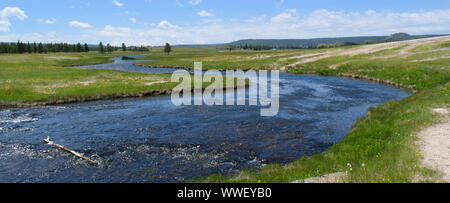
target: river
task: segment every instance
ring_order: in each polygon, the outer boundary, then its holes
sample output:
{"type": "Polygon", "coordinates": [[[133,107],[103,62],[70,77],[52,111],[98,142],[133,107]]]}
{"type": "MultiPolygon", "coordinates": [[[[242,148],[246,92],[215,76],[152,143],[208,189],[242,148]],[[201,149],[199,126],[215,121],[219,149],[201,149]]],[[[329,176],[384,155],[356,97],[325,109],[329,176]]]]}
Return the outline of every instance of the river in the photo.
{"type": "MultiPolygon", "coordinates": [[[[133,182],[172,183],[217,173],[228,175],[243,169],[260,169],[264,164],[278,163],[282,164],[291,162],[301,157],[323,152],[344,138],[358,118],[365,116],[370,107],[377,106],[391,100],[400,100],[410,95],[408,92],[383,85],[369,82],[342,78],[280,73],[280,113],[274,117],[260,117],[260,106],[174,106],[169,96],[112,100],[43,107],[0,109],[0,182],[87,182],[105,182],[122,183],[133,182]],[[99,161],[101,165],[95,166],[46,144],[42,141],[49,136],[57,143],[99,161]]],[[[124,61],[117,58],[114,63],[79,67],[151,73],[170,73],[176,69],[150,68],[132,65],[138,61],[124,61]]]]}

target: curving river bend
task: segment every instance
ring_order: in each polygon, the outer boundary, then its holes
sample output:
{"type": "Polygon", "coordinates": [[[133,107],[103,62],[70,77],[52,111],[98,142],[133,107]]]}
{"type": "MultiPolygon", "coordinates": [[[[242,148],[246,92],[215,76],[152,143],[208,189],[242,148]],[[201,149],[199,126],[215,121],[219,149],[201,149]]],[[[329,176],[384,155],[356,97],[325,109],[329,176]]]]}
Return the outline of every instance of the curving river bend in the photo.
{"type": "MultiPolygon", "coordinates": [[[[369,107],[380,105],[390,100],[399,100],[409,96],[407,92],[375,83],[334,77],[287,74],[280,74],[280,113],[275,117],[261,117],[259,106],[173,106],[169,96],[135,99],[127,99],[21,109],[0,109],[0,182],[178,182],[215,173],[230,174],[244,168],[257,169],[265,164],[276,163],[287,163],[302,157],[326,151],[332,144],[343,139],[357,119],[365,115],[369,107]],[[49,135],[55,142],[101,162],[100,166],[94,166],[71,155],[47,145],[43,141],[49,135]]],[[[115,63],[80,67],[81,68],[112,69],[116,70],[154,73],[172,72],[176,69],[149,68],[132,65],[137,61],[124,61],[115,58],[115,63]]]]}

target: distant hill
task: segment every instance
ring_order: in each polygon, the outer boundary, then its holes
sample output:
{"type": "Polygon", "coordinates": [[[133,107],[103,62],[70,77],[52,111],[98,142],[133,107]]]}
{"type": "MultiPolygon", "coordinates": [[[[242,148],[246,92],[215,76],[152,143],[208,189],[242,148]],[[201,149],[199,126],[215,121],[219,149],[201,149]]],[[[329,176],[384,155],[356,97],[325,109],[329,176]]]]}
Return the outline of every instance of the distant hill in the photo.
{"type": "Polygon", "coordinates": [[[387,37],[385,40],[387,42],[401,41],[417,39],[417,38],[406,33],[395,33],[397,34],[393,34],[387,37]]]}
{"type": "Polygon", "coordinates": [[[405,33],[398,33],[388,36],[375,36],[353,37],[324,38],[306,39],[248,39],[232,42],[225,45],[234,46],[242,46],[246,45],[251,46],[267,46],[275,48],[306,48],[321,46],[328,44],[346,44],[350,45],[359,44],[375,43],[386,42],[401,41],[415,39],[443,36],[444,35],[422,35],[412,36],[405,33]]]}

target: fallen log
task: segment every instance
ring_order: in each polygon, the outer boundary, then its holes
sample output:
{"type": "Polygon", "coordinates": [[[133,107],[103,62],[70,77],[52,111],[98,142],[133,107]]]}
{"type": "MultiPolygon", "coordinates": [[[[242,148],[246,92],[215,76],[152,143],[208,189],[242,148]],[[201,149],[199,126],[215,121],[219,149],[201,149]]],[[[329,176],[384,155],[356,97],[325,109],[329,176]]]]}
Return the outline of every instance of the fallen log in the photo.
{"type": "Polygon", "coordinates": [[[51,141],[50,137],[46,137],[48,138],[43,141],[49,145],[53,146],[70,153],[77,157],[87,161],[95,165],[99,165],[99,162],[97,162],[82,155],[61,145],[57,144],[52,141],[51,141]]]}

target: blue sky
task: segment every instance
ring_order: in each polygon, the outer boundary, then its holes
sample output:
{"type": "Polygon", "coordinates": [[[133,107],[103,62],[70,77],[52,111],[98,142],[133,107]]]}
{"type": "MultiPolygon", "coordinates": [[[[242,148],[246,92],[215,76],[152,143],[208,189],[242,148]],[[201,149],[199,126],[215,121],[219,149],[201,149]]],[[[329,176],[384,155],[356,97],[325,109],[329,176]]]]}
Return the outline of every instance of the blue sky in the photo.
{"type": "Polygon", "coordinates": [[[379,35],[386,35],[398,32],[407,32],[411,34],[450,34],[450,1],[438,0],[382,0],[372,1],[350,0],[346,1],[326,0],[303,1],[295,0],[62,0],[0,0],[0,41],[13,41],[76,42],[98,43],[100,41],[116,44],[124,43],[138,45],[160,45],[166,42],[174,44],[196,44],[228,42],[246,38],[304,38],[379,35]]]}

